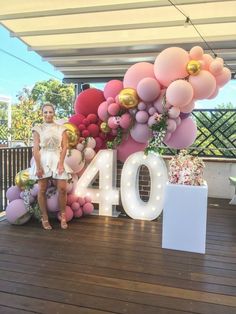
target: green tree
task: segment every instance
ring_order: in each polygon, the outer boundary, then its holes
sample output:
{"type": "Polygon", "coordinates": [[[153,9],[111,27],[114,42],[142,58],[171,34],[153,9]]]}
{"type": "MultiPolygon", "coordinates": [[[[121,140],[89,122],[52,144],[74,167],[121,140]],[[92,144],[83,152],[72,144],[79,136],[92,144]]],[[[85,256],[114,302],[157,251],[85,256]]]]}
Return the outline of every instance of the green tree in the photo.
{"type": "Polygon", "coordinates": [[[32,129],[33,125],[42,122],[42,117],[41,110],[34,100],[32,99],[31,92],[27,89],[25,87],[18,97],[19,103],[12,106],[12,126],[10,132],[12,136],[12,140],[18,140],[23,141],[26,145],[30,145],[32,137],[32,129]]]}
{"type": "Polygon", "coordinates": [[[8,105],[4,102],[1,101],[0,104],[0,120],[7,120],[8,118],[8,114],[7,107],[8,105]]]}
{"type": "Polygon", "coordinates": [[[32,98],[35,102],[41,105],[45,102],[50,102],[55,105],[56,113],[59,118],[67,118],[74,113],[73,104],[75,95],[74,86],[73,84],[64,84],[57,80],[51,79],[47,81],[41,81],[36,83],[31,92],[32,98]]]}

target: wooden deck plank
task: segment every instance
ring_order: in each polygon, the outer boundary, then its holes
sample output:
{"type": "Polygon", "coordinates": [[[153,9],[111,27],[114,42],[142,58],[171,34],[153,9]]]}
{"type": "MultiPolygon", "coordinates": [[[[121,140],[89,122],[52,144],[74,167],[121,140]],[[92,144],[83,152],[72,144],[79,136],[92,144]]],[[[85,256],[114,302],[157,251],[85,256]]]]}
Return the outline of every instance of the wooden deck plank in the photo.
{"type": "Polygon", "coordinates": [[[0,311],[6,309],[6,313],[42,313],[128,313],[132,314],[151,313],[175,314],[186,313],[197,313],[232,314],[236,312],[236,211],[227,206],[223,208],[224,200],[217,205],[210,204],[208,211],[206,255],[162,249],[161,244],[162,219],[150,222],[146,221],[139,221],[126,218],[115,218],[96,216],[92,216],[71,222],[69,230],[64,231],[59,228],[58,222],[53,221],[54,229],[50,232],[42,230],[39,223],[32,221],[23,226],[11,226],[6,221],[0,222],[0,311]]]}

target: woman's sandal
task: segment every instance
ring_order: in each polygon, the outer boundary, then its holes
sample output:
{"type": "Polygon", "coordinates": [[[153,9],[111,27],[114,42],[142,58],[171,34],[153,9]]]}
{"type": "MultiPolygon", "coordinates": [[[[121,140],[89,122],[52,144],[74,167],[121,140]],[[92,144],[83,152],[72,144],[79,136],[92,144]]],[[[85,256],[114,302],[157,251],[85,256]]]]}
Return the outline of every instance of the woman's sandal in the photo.
{"type": "Polygon", "coordinates": [[[61,228],[63,229],[67,229],[68,227],[68,225],[66,221],[65,213],[62,213],[61,216],[61,228]]]}
{"type": "Polygon", "coordinates": [[[52,227],[49,222],[48,219],[41,218],[41,220],[42,226],[44,230],[51,230],[52,228],[52,227]]]}

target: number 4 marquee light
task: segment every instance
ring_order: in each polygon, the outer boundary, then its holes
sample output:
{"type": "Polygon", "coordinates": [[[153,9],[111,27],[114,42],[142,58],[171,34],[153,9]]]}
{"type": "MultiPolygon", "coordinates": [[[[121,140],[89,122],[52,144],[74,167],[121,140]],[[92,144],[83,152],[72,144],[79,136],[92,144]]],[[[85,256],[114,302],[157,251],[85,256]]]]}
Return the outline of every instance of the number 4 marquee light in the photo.
{"type": "MultiPolygon", "coordinates": [[[[121,175],[121,189],[120,187],[122,205],[127,214],[134,219],[152,220],[158,217],[162,211],[163,207],[164,192],[164,188],[167,181],[167,170],[164,162],[162,158],[156,154],[148,154],[147,156],[142,152],[138,152],[129,156],[129,157],[124,164],[121,175]],[[148,168],[150,175],[150,196],[148,202],[141,200],[139,193],[139,172],[142,165],[144,165],[148,168]]],[[[119,204],[119,190],[116,186],[116,175],[117,171],[116,155],[116,151],[112,150],[100,150],[88,166],[83,174],[80,178],[77,184],[76,194],[80,196],[90,196],[93,203],[99,203],[99,215],[112,216],[118,216],[114,206],[119,204]],[[99,187],[91,187],[91,186],[99,174],[99,187]]]]}

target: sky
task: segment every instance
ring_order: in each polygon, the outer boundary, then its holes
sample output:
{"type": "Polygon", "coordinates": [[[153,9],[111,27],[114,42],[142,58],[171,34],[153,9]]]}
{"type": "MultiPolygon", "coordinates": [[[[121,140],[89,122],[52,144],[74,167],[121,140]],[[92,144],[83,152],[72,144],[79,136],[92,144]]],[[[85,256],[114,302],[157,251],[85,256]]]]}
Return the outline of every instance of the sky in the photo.
{"type": "MultiPolygon", "coordinates": [[[[10,36],[9,32],[0,24],[0,95],[11,97],[14,102],[18,93],[24,87],[33,87],[37,81],[48,80],[51,78],[56,78],[61,81],[63,78],[63,74],[59,71],[55,70],[55,68],[47,62],[43,61],[41,57],[37,53],[28,50],[27,46],[18,39],[10,36]],[[20,58],[49,73],[50,74],[45,74],[17,59],[4,53],[1,49],[2,49],[20,58]]],[[[236,80],[232,80],[222,88],[221,87],[219,94],[213,100],[202,100],[196,102],[196,108],[202,108],[206,109],[210,108],[214,108],[219,104],[226,104],[230,102],[236,107],[236,80]]],[[[98,88],[102,88],[99,85],[98,88]]]]}

